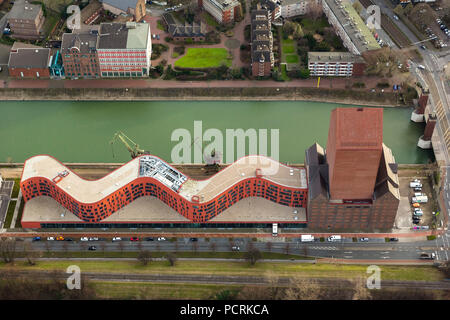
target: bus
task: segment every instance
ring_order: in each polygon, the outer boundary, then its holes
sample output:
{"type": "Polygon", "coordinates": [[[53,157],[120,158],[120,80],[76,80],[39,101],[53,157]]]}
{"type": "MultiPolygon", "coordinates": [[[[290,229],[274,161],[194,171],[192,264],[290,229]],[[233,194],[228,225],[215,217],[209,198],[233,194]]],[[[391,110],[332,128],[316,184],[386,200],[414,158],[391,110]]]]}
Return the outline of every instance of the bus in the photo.
{"type": "Polygon", "coordinates": [[[278,235],[278,225],[277,223],[273,223],[272,230],[272,236],[275,237],[278,235]]]}

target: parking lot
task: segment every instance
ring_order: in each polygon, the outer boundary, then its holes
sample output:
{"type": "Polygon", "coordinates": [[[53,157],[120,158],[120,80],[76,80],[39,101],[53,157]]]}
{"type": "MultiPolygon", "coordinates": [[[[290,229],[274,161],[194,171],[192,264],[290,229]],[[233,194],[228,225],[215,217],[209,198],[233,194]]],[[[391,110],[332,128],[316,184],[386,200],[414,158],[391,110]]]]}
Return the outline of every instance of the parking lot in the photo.
{"type": "Polygon", "coordinates": [[[432,213],[433,211],[433,202],[431,190],[432,187],[429,179],[425,177],[399,177],[400,183],[400,197],[401,197],[398,214],[396,220],[396,226],[399,228],[412,228],[415,226],[427,226],[431,228],[434,217],[432,213]],[[411,202],[412,197],[414,197],[416,192],[425,194],[428,198],[428,203],[419,203],[418,208],[422,210],[423,214],[420,218],[420,222],[414,225],[412,218],[414,209],[411,202]],[[417,178],[422,185],[422,191],[414,191],[414,189],[410,187],[410,182],[417,178]]]}

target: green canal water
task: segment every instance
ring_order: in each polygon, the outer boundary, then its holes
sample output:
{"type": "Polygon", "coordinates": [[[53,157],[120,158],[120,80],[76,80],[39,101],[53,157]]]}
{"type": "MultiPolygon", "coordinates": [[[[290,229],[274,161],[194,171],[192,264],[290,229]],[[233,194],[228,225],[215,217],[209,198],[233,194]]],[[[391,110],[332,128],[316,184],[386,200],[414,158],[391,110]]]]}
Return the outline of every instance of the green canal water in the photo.
{"type": "MultiPolygon", "coordinates": [[[[278,101],[271,102],[247,101],[243,102],[205,101],[105,102],[35,101],[0,102],[0,162],[21,162],[36,154],[49,154],[64,162],[124,162],[131,158],[122,143],[116,143],[114,147],[114,158],[110,142],[116,131],[121,130],[145,149],[171,163],[171,150],[178,142],[171,142],[171,133],[178,128],[185,128],[194,136],[194,120],[202,121],[203,132],[210,128],[216,128],[222,131],[225,137],[225,129],[267,129],[270,138],[270,129],[279,129],[279,159],[284,162],[303,163],[305,149],[316,142],[326,147],[330,113],[333,108],[344,105],[326,103],[278,101]]],[[[432,156],[432,152],[419,149],[416,145],[425,125],[412,123],[409,119],[412,109],[406,108],[384,108],[384,141],[392,150],[398,163],[426,163],[432,156]]]]}

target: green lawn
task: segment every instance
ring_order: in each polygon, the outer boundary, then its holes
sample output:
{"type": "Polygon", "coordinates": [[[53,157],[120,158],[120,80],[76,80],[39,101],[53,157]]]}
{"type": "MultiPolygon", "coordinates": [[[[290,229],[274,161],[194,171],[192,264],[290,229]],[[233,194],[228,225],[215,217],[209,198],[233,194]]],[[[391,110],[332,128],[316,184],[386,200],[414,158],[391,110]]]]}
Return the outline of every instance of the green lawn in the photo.
{"type": "Polygon", "coordinates": [[[321,17],[320,19],[314,20],[310,18],[302,18],[300,21],[303,30],[305,34],[309,32],[310,33],[316,33],[320,31],[323,31],[324,28],[330,26],[326,17],[321,17]]]}
{"type": "Polygon", "coordinates": [[[298,55],[294,54],[289,54],[285,56],[285,59],[286,63],[297,63],[299,62],[299,58],[298,55]]]}
{"type": "Polygon", "coordinates": [[[216,27],[220,24],[215,20],[215,18],[208,13],[206,12],[204,12],[203,16],[207,24],[212,27],[216,27]]]}
{"type": "Polygon", "coordinates": [[[165,31],[165,28],[162,20],[158,20],[157,23],[157,28],[160,30],[165,31]]]}
{"type": "MultiPolygon", "coordinates": [[[[138,247],[136,247],[136,251],[127,251],[121,252],[118,245],[115,252],[107,251],[103,252],[102,248],[99,244],[97,247],[97,251],[81,251],[75,252],[71,251],[65,252],[61,252],[57,251],[53,252],[44,252],[42,257],[49,258],[136,258],[138,253],[138,247]]],[[[200,252],[188,251],[186,252],[175,252],[175,255],[179,258],[211,258],[234,259],[244,259],[244,252],[200,252]]],[[[314,260],[314,258],[299,256],[301,255],[296,255],[272,252],[262,252],[262,259],[279,259],[284,260],[293,259],[314,260]]],[[[159,258],[167,256],[167,252],[159,252],[151,251],[152,258],[159,258]]],[[[23,257],[22,253],[18,251],[17,256],[19,257],[23,257]]]]}
{"type": "MultiPolygon", "coordinates": [[[[84,272],[118,273],[151,274],[174,274],[221,275],[237,275],[246,276],[271,274],[275,273],[280,276],[293,276],[319,278],[324,277],[333,277],[349,279],[357,277],[367,277],[367,266],[363,265],[321,264],[307,264],[272,262],[257,262],[255,266],[250,266],[248,262],[218,261],[178,261],[174,267],[170,267],[167,261],[152,261],[146,267],[136,261],[95,261],[60,260],[56,261],[38,261],[35,266],[29,266],[23,261],[16,261],[15,266],[7,265],[0,263],[0,270],[10,269],[45,270],[65,270],[70,265],[78,265],[84,272]]],[[[389,280],[407,280],[438,281],[444,278],[443,274],[434,267],[428,266],[380,266],[382,279],[389,280]]]]}
{"type": "Polygon", "coordinates": [[[281,40],[282,52],[282,61],[288,63],[298,63],[299,61],[299,57],[296,53],[296,48],[297,46],[295,41],[291,39],[283,39],[281,40]]]}
{"type": "Polygon", "coordinates": [[[148,300],[153,299],[186,299],[187,297],[190,299],[199,299],[204,300],[211,299],[216,294],[224,290],[238,290],[243,286],[233,285],[203,284],[161,283],[150,283],[132,282],[122,283],[102,281],[91,281],[92,285],[99,296],[104,299],[144,299],[148,300]]]}
{"type": "Polygon", "coordinates": [[[289,81],[290,79],[287,74],[286,65],[284,64],[281,65],[282,79],[285,81],[289,81]]]}
{"type": "MultiPolygon", "coordinates": [[[[12,190],[11,198],[17,198],[19,193],[20,187],[20,179],[19,178],[15,179],[10,179],[14,181],[13,192],[12,190]]],[[[10,180],[9,178],[8,180],[10,180]]]]}
{"type": "Polygon", "coordinates": [[[226,49],[222,48],[188,48],[186,55],[181,58],[175,62],[175,67],[190,68],[211,68],[218,67],[224,64],[229,67],[231,66],[231,59],[226,49]]]}
{"type": "Polygon", "coordinates": [[[283,50],[282,48],[284,54],[290,54],[295,52],[295,50],[294,46],[283,46],[283,50]]]}
{"type": "Polygon", "coordinates": [[[19,209],[16,221],[15,228],[22,228],[21,221],[23,213],[24,204],[24,200],[22,196],[22,200],[21,200],[19,209]]]}
{"type": "Polygon", "coordinates": [[[10,201],[8,208],[7,213],[4,224],[4,228],[10,228],[10,227],[12,220],[14,212],[15,206],[16,208],[16,202],[18,201],[10,201]]]}

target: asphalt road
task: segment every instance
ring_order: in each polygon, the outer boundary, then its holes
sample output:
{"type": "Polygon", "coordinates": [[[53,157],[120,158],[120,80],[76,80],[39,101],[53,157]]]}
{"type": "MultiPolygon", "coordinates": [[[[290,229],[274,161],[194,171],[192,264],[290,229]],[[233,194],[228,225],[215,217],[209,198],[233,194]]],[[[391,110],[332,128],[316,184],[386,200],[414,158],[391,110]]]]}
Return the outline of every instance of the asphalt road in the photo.
{"type": "MultiPolygon", "coordinates": [[[[447,237],[441,237],[434,241],[394,242],[385,243],[383,239],[369,239],[369,242],[352,242],[352,239],[346,239],[342,242],[301,242],[299,238],[292,242],[271,241],[270,251],[267,242],[253,242],[253,246],[262,251],[295,254],[314,257],[355,260],[407,260],[416,261],[422,252],[438,254],[438,262],[446,261],[449,249],[447,237]]],[[[88,251],[88,246],[95,246],[98,251],[112,252],[129,251],[137,251],[144,250],[166,252],[190,252],[194,251],[201,252],[209,252],[213,251],[211,243],[214,243],[216,252],[226,252],[233,251],[231,246],[239,246],[241,252],[246,250],[251,239],[236,239],[232,242],[225,238],[210,238],[208,242],[203,238],[199,238],[197,242],[193,242],[186,238],[179,238],[177,242],[165,241],[147,241],[131,242],[128,238],[116,243],[110,240],[88,241],[84,242],[77,239],[73,241],[49,241],[45,240],[32,242],[30,237],[19,242],[17,249],[20,253],[25,242],[31,242],[31,249],[37,251],[66,252],[88,251]]]]}
{"type": "Polygon", "coordinates": [[[3,228],[4,221],[6,216],[9,203],[14,183],[13,181],[3,181],[1,185],[0,192],[0,229],[3,228]]]}

